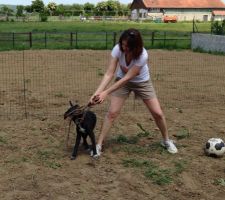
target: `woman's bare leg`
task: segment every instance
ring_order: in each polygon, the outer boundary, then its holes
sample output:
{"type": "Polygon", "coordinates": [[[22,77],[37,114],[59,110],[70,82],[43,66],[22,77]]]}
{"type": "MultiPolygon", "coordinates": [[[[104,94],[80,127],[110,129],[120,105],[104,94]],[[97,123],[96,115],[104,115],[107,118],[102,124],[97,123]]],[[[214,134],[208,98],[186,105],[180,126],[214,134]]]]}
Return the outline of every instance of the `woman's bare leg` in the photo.
{"type": "Polygon", "coordinates": [[[105,138],[107,135],[113,123],[120,113],[121,110],[123,106],[126,99],[121,97],[111,96],[111,100],[110,104],[109,109],[105,117],[102,125],[100,134],[98,140],[98,145],[102,146],[103,143],[105,138]]]}
{"type": "Polygon", "coordinates": [[[144,102],[151,113],[154,119],[156,124],[160,130],[163,138],[164,140],[168,140],[169,139],[167,126],[166,122],[165,117],[160,106],[160,104],[157,98],[153,98],[151,99],[147,99],[142,101],[144,102]]]}

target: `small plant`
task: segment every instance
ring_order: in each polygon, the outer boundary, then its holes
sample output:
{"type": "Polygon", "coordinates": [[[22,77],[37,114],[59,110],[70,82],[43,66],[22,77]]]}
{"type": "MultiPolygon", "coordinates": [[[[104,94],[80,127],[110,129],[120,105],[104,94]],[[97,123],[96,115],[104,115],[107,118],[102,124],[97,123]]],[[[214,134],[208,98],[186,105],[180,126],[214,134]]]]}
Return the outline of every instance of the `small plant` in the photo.
{"type": "Polygon", "coordinates": [[[225,20],[223,20],[222,23],[220,23],[217,21],[212,24],[212,33],[218,35],[224,35],[225,33],[225,20]]]}
{"type": "Polygon", "coordinates": [[[39,18],[40,16],[40,21],[43,22],[47,22],[48,18],[47,14],[45,13],[40,13],[39,18]]]}
{"type": "Polygon", "coordinates": [[[60,98],[64,97],[64,94],[60,92],[58,93],[57,94],[56,92],[55,97],[59,97],[60,98]]]}
{"type": "Polygon", "coordinates": [[[174,172],[176,175],[181,173],[186,169],[187,163],[186,161],[182,160],[178,161],[176,161],[174,162],[175,168],[175,172],[174,172]]]}
{"type": "Polygon", "coordinates": [[[177,138],[178,139],[182,139],[190,137],[190,131],[188,129],[184,128],[183,129],[179,131],[175,134],[173,136],[177,138]]]}
{"type": "Polygon", "coordinates": [[[132,158],[130,159],[124,159],[122,162],[125,167],[139,167],[137,168],[141,167],[139,168],[144,167],[149,167],[153,166],[153,163],[149,161],[143,160],[139,160],[132,158]]]}
{"type": "Polygon", "coordinates": [[[38,154],[38,158],[41,160],[46,160],[50,158],[51,156],[51,152],[49,151],[40,150],[36,153],[38,154]]]}
{"type": "Polygon", "coordinates": [[[180,108],[176,108],[176,109],[179,113],[183,113],[183,110],[180,108]]]}
{"type": "Polygon", "coordinates": [[[132,159],[124,159],[123,161],[123,165],[126,167],[130,167],[135,168],[142,169],[144,174],[146,178],[150,179],[153,183],[160,185],[163,185],[171,183],[173,181],[172,176],[172,172],[168,169],[161,169],[153,163],[151,161],[132,159]]]}
{"type": "Polygon", "coordinates": [[[215,184],[218,185],[225,186],[225,179],[221,178],[215,180],[215,184]]]}
{"type": "Polygon", "coordinates": [[[171,183],[173,181],[170,170],[166,169],[153,168],[149,168],[145,173],[145,175],[146,177],[151,179],[153,183],[155,183],[159,185],[165,185],[171,183]]]}
{"type": "Polygon", "coordinates": [[[132,136],[128,138],[127,136],[123,135],[119,135],[113,139],[116,143],[123,143],[132,144],[136,144],[138,142],[139,138],[136,136],[132,136]]]}
{"type": "Polygon", "coordinates": [[[98,76],[103,76],[104,74],[102,71],[102,69],[98,68],[98,76]]]}
{"type": "Polygon", "coordinates": [[[149,131],[145,130],[141,124],[139,123],[137,123],[137,126],[143,131],[137,134],[138,137],[149,137],[147,136],[152,135],[149,131]]]}
{"type": "Polygon", "coordinates": [[[48,150],[39,150],[37,153],[39,159],[42,163],[45,166],[55,169],[60,168],[62,165],[59,163],[55,161],[56,153],[54,151],[48,150]]]}
{"type": "Polygon", "coordinates": [[[7,144],[7,141],[4,137],[0,136],[0,144],[7,144]]]}
{"type": "Polygon", "coordinates": [[[57,169],[63,166],[61,164],[54,161],[48,161],[50,162],[46,162],[46,165],[51,168],[53,169],[57,169]]]}
{"type": "Polygon", "coordinates": [[[127,154],[132,154],[136,153],[134,154],[144,155],[148,153],[149,151],[147,148],[135,145],[136,146],[132,145],[127,145],[123,147],[121,147],[121,151],[122,149],[123,151],[129,153],[127,154]]]}
{"type": "Polygon", "coordinates": [[[155,80],[159,81],[157,80],[160,80],[160,74],[157,73],[155,79],[155,80]]]}

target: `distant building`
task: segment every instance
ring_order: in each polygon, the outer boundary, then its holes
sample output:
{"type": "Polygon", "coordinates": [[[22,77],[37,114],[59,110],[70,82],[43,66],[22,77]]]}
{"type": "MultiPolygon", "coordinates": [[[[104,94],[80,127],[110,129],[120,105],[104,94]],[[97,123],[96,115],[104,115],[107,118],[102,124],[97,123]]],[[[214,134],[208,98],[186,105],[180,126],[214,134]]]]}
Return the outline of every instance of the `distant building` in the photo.
{"type": "Polygon", "coordinates": [[[209,21],[212,19],[221,21],[221,20],[225,19],[225,4],[220,0],[133,0],[131,7],[132,12],[131,13],[131,19],[150,19],[154,20],[159,19],[163,20],[165,16],[176,16],[177,21],[190,21],[194,19],[200,21],[209,21]]]}
{"type": "Polygon", "coordinates": [[[225,20],[225,10],[213,10],[212,15],[214,20],[217,21],[221,21],[225,20]]]}

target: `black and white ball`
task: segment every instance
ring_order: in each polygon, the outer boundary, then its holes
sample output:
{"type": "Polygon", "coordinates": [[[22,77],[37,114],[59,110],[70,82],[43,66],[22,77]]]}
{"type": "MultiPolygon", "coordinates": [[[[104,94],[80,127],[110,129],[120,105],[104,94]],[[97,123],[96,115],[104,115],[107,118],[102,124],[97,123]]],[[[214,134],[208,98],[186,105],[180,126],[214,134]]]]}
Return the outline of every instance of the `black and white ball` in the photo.
{"type": "Polygon", "coordinates": [[[206,155],[215,157],[219,157],[223,156],[223,155],[225,152],[225,144],[223,140],[219,138],[210,138],[206,143],[205,147],[205,151],[206,155]]]}

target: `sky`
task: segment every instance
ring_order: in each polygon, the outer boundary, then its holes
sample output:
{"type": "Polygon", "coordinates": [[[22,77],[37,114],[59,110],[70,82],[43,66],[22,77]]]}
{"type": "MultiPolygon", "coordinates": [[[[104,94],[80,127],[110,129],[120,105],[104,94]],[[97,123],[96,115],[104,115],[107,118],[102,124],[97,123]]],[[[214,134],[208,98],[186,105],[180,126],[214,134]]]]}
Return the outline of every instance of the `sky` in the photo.
{"type": "MultiPolygon", "coordinates": [[[[75,3],[82,4],[83,4],[87,2],[91,3],[96,5],[98,2],[106,1],[108,0],[42,0],[46,6],[49,2],[54,2],[58,5],[59,4],[70,4],[70,5],[75,3]]],[[[4,4],[17,5],[31,5],[33,0],[0,0],[0,4],[4,4]]],[[[132,2],[134,0],[119,0],[120,3],[127,4],[132,2]]],[[[225,0],[221,0],[224,2],[225,4],[225,0]]]]}
{"type": "MultiPolygon", "coordinates": [[[[98,2],[106,1],[108,0],[42,0],[46,6],[49,2],[54,2],[58,5],[59,4],[69,4],[71,5],[75,3],[82,4],[83,4],[87,2],[91,3],[96,5],[98,2]]],[[[31,5],[33,0],[0,0],[0,4],[17,5],[31,5]]],[[[132,2],[132,0],[119,0],[120,3],[127,4],[132,2]]]]}

